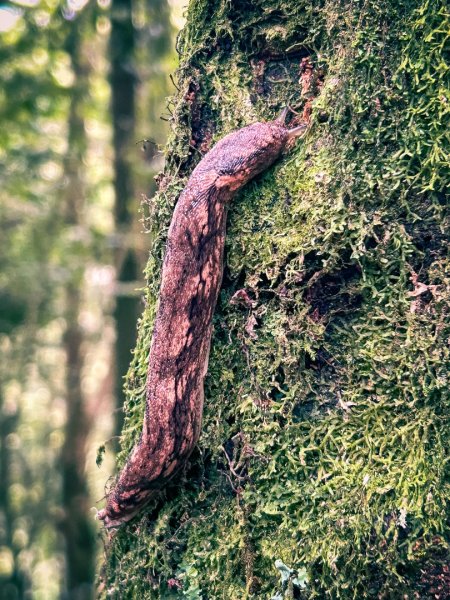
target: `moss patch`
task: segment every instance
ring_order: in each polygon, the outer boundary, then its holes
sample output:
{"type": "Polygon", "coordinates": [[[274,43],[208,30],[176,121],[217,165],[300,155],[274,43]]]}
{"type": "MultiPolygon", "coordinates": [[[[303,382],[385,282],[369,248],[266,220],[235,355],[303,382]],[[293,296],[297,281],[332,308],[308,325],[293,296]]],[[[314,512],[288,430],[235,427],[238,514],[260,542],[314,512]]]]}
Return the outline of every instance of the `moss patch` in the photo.
{"type": "Polygon", "coordinates": [[[444,49],[450,18],[441,0],[350,3],[329,0],[313,3],[284,0],[238,2],[195,0],[190,2],[187,26],[180,38],[181,63],[172,138],[167,149],[167,167],[148,222],[154,243],[147,270],[149,288],[136,351],[127,382],[128,400],[120,461],[122,465],[141,430],[147,360],[166,233],[175,201],[199,155],[226,132],[258,119],[273,118],[287,100],[301,112],[304,102],[295,69],[306,54],[325,77],[322,91],[312,105],[312,128],[286,157],[251,184],[235,200],[230,211],[224,281],[215,317],[202,436],[186,472],[146,513],[118,533],[108,549],[104,572],[103,597],[218,599],[288,597],[321,598],[445,598],[447,579],[445,449],[448,445],[449,286],[448,227],[444,189],[448,175],[448,66],[444,49]],[[306,575],[306,588],[295,586],[295,573],[282,586],[276,560],[306,575]]]}

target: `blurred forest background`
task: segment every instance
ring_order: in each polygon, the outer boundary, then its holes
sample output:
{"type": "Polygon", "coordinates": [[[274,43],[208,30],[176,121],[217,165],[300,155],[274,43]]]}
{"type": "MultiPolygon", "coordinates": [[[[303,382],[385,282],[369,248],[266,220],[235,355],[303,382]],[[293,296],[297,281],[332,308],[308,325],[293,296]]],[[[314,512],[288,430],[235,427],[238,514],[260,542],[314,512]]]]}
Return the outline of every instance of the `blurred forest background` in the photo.
{"type": "Polygon", "coordinates": [[[104,485],[113,470],[115,440],[122,423],[122,386],[135,340],[136,322],[142,309],[143,270],[150,241],[145,233],[147,198],[152,196],[155,177],[165,160],[159,149],[164,145],[168,130],[167,97],[174,91],[171,75],[176,68],[175,38],[183,22],[183,0],[18,0],[0,5],[0,349],[0,599],[92,598],[96,565],[103,548],[94,508],[104,494],[104,485]],[[139,142],[148,137],[157,142],[139,142]]]}

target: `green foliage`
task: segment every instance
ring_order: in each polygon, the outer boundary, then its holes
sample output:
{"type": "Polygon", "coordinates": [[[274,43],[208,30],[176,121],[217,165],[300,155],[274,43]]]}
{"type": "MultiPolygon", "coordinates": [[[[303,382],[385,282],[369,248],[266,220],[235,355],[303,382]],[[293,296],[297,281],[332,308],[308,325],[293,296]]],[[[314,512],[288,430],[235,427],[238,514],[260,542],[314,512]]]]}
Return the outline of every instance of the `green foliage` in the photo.
{"type": "Polygon", "coordinates": [[[155,199],[151,229],[155,240],[147,271],[149,282],[148,301],[128,382],[127,418],[123,435],[122,463],[140,433],[145,396],[145,377],[166,231],[176,198],[197,156],[188,145],[201,126],[201,137],[218,139],[223,133],[259,118],[272,118],[287,100],[303,108],[297,77],[288,57],[284,63],[287,81],[272,83],[257,95],[251,59],[261,59],[263,48],[308,51],[316,68],[325,72],[323,89],[313,104],[312,126],[306,137],[282,161],[245,189],[231,206],[227,243],[225,278],[214,321],[215,327],[207,380],[203,434],[183,480],[165,490],[162,501],[113,538],[105,567],[105,596],[125,598],[267,598],[280,591],[275,561],[305,567],[308,581],[301,598],[429,598],[446,561],[447,446],[449,301],[448,220],[443,189],[449,175],[448,128],[449,107],[444,43],[448,38],[449,14],[441,0],[365,3],[272,1],[235,3],[199,0],[190,2],[187,27],[181,37],[180,87],[163,189],[155,199]],[[250,308],[229,301],[243,287],[254,302],[250,308]]]}

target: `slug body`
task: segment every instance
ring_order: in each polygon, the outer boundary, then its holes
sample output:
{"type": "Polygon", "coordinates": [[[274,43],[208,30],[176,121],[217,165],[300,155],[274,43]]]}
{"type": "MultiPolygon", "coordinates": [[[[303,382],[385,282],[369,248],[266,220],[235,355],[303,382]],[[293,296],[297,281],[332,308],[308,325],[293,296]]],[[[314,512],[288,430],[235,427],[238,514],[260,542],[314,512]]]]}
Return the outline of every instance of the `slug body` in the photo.
{"type": "Polygon", "coordinates": [[[146,407],[142,433],[107,500],[106,506],[98,515],[107,527],[116,527],[132,518],[173,476],[183,465],[197,442],[201,428],[203,401],[203,383],[207,368],[212,329],[212,319],[222,279],[227,210],[233,195],[250,180],[271,165],[280,155],[290,138],[300,135],[304,127],[289,130],[284,126],[285,111],[277,121],[254,124],[227,135],[212,148],[195,168],[177,203],[170,226],[165,257],[163,265],[158,309],[151,343],[146,391],[146,407]]]}

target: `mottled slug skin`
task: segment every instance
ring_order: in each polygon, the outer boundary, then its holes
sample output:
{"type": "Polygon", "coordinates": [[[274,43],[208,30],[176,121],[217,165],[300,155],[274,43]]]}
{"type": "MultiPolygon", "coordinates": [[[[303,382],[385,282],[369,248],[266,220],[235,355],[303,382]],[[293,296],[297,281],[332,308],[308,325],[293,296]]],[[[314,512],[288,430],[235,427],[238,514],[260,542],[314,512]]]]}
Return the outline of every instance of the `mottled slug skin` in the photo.
{"type": "Polygon", "coordinates": [[[107,527],[115,527],[132,518],[139,510],[183,465],[197,442],[201,429],[203,398],[203,383],[207,368],[213,316],[222,279],[227,210],[231,199],[242,186],[273,163],[283,151],[289,138],[297,135],[297,129],[289,131],[282,122],[284,117],[267,123],[256,123],[226,136],[211,149],[194,170],[176,205],[168,235],[167,247],[163,266],[159,302],[150,351],[146,398],[146,409],[142,433],[107,500],[106,507],[98,514],[107,527]]]}

